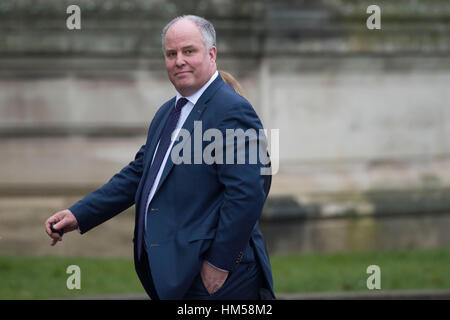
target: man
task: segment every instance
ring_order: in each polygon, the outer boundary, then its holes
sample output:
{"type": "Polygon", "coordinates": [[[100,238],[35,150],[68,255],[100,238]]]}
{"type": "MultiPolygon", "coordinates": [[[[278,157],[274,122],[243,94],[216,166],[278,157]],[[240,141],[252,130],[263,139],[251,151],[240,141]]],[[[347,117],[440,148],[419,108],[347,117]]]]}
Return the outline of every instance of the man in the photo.
{"type": "MultiPolygon", "coordinates": [[[[247,299],[274,298],[271,269],[263,238],[257,223],[270,187],[270,175],[261,175],[262,163],[230,163],[219,160],[220,154],[225,155],[230,149],[230,145],[225,145],[212,164],[185,161],[175,164],[172,152],[177,141],[172,135],[175,130],[181,128],[190,133],[200,130],[216,129],[225,135],[228,129],[257,130],[262,129],[261,122],[250,104],[223,81],[217,71],[216,62],[215,32],[213,25],[206,20],[196,16],[182,16],[173,20],[164,28],[162,37],[166,68],[170,80],[178,92],[176,96],[160,107],[150,125],[146,143],[137,153],[134,160],[103,186],[76,203],[70,208],[56,213],[46,221],[46,231],[53,240],[52,245],[62,240],[61,236],[51,230],[50,224],[55,222],[54,229],[66,232],[78,229],[84,233],[135,204],[136,208],[134,243],[135,269],[146,291],[152,299],[247,299]]],[[[237,156],[240,149],[248,149],[252,137],[248,137],[242,146],[232,144],[231,151],[237,156]]],[[[195,150],[188,150],[193,154],[192,159],[196,157],[195,150]]]]}

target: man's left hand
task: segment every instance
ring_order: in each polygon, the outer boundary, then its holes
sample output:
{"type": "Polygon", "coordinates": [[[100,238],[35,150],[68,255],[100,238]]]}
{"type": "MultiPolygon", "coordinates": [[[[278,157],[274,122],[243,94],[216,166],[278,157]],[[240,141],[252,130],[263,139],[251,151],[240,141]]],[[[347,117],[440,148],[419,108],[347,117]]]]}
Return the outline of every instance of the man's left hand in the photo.
{"type": "Polygon", "coordinates": [[[220,270],[211,265],[207,261],[203,261],[203,264],[201,272],[201,276],[203,283],[209,294],[213,294],[219,290],[225,282],[228,276],[229,272],[220,270]]]}

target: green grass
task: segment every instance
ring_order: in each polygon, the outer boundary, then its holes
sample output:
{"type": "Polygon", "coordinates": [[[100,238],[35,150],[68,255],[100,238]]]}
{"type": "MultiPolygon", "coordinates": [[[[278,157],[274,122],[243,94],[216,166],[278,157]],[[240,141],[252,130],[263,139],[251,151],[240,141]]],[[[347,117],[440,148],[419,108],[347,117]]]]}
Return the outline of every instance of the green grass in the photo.
{"type": "MultiPolygon", "coordinates": [[[[366,281],[369,276],[366,272],[368,265],[378,265],[381,270],[381,290],[436,289],[450,289],[450,249],[440,249],[438,250],[417,250],[397,252],[388,252],[280,255],[271,256],[275,288],[276,293],[298,292],[345,291],[367,291],[366,281]]],[[[0,257],[0,299],[34,299],[65,298],[101,294],[130,293],[144,293],[134,269],[132,260],[124,259],[96,258],[22,257],[0,257]],[[78,265],[81,270],[81,290],[68,290],[65,282],[72,275],[65,273],[68,265],[78,265]]]]}
{"type": "Polygon", "coordinates": [[[379,252],[294,255],[276,256],[271,259],[274,276],[275,291],[284,293],[293,292],[317,292],[330,291],[334,292],[347,291],[368,291],[366,282],[370,274],[365,273],[369,265],[376,265],[380,267],[381,277],[381,290],[436,289],[450,289],[450,249],[434,250],[422,250],[379,252]]]}
{"type": "Polygon", "coordinates": [[[113,258],[72,258],[50,257],[0,257],[0,299],[37,299],[66,298],[80,296],[101,294],[120,293],[144,292],[144,291],[135,272],[132,260],[113,258]],[[69,265],[76,265],[80,267],[81,275],[81,289],[68,290],[66,283],[71,274],[65,273],[69,265]]]}

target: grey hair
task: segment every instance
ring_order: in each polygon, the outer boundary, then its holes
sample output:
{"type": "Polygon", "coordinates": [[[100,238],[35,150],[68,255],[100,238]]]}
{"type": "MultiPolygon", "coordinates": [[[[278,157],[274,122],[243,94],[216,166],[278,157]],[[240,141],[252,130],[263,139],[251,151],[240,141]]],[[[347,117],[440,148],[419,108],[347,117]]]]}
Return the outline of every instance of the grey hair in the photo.
{"type": "Polygon", "coordinates": [[[182,19],[188,19],[195,23],[199,29],[202,35],[203,42],[206,48],[207,53],[211,47],[216,45],[216,33],[213,24],[207,20],[201,17],[193,15],[183,15],[178,17],[177,17],[172,20],[163,28],[162,35],[162,49],[164,54],[165,48],[165,40],[166,34],[169,28],[176,22],[182,19]]]}

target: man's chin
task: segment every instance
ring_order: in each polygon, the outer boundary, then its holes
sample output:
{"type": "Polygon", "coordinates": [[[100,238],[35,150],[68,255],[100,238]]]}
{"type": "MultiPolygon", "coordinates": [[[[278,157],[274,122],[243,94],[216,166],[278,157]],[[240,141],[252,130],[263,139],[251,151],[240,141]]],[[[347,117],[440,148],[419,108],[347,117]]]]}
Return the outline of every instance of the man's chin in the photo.
{"type": "Polygon", "coordinates": [[[188,88],[192,86],[193,85],[192,81],[189,81],[189,79],[178,79],[178,81],[176,81],[176,83],[175,87],[180,88],[188,88]]]}
{"type": "Polygon", "coordinates": [[[175,86],[175,87],[180,94],[186,97],[192,95],[195,91],[192,85],[184,84],[180,85],[175,86]]]}

